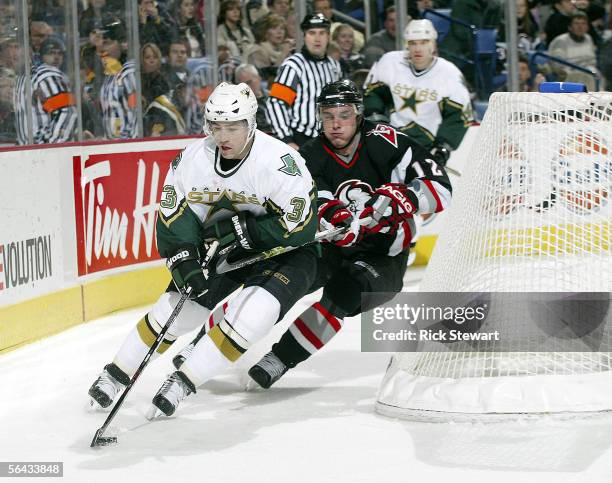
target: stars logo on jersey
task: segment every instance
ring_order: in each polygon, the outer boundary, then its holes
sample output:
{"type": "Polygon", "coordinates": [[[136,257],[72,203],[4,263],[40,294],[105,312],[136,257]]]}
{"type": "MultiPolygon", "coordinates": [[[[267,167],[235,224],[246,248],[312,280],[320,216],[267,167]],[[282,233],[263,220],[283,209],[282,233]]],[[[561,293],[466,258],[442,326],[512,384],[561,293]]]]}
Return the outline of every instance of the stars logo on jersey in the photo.
{"type": "Polygon", "coordinates": [[[301,172],[296,162],[290,154],[286,154],[281,157],[281,159],[285,165],[278,170],[290,176],[302,176],[301,172]]]}
{"type": "Polygon", "coordinates": [[[174,159],[171,164],[171,167],[174,172],[177,168],[182,159],[182,156],[183,152],[181,151],[174,159]]]}
{"type": "Polygon", "coordinates": [[[375,128],[365,134],[368,136],[373,135],[382,137],[384,139],[396,148],[398,148],[397,134],[396,130],[389,126],[382,124],[377,124],[375,128]]]}
{"type": "Polygon", "coordinates": [[[417,93],[417,89],[414,89],[410,95],[406,97],[400,96],[403,102],[402,107],[401,105],[400,111],[408,108],[412,110],[416,116],[417,114],[417,107],[419,103],[423,102],[423,99],[419,100],[416,99],[417,93]]]}

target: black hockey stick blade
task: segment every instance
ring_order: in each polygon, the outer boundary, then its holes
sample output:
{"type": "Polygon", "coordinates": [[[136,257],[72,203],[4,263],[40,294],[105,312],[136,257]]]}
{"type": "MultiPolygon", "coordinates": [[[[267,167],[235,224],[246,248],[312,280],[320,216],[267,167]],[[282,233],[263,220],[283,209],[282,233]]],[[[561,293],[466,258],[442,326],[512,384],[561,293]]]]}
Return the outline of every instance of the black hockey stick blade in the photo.
{"type": "Polygon", "coordinates": [[[105,428],[99,428],[96,432],[92,440],[90,447],[94,448],[100,446],[105,446],[117,443],[117,436],[105,436],[102,434],[105,428]]]}

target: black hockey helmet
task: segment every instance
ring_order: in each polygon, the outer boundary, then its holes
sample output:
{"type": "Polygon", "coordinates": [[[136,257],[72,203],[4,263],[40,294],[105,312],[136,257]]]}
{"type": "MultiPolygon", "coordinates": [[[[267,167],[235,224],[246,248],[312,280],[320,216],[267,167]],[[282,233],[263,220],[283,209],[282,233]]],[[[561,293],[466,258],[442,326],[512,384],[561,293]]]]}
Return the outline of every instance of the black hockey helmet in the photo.
{"type": "Polygon", "coordinates": [[[361,129],[364,121],[364,107],[362,94],[353,81],[346,79],[345,80],[335,81],[324,86],[316,101],[317,107],[317,119],[320,124],[321,136],[325,136],[322,121],[323,115],[321,111],[322,108],[339,106],[354,105],[354,111],[357,117],[357,126],[355,132],[351,138],[342,149],[350,144],[361,129]]]}
{"type": "Polygon", "coordinates": [[[315,14],[307,14],[302,21],[300,25],[302,31],[305,32],[310,29],[317,28],[324,28],[329,31],[331,28],[331,22],[321,13],[317,13],[315,14]]]}
{"type": "Polygon", "coordinates": [[[356,110],[358,114],[363,114],[363,96],[353,81],[346,79],[329,83],[324,86],[316,102],[318,107],[327,107],[339,105],[352,104],[356,106],[356,110]]]}

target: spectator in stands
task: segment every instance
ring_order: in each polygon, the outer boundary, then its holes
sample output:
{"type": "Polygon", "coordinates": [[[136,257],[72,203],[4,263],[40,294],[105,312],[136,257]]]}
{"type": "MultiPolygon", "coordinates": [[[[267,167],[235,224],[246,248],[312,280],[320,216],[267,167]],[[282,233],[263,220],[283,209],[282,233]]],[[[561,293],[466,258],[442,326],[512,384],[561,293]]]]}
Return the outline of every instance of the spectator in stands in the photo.
{"type": "MultiPolygon", "coordinates": [[[[588,32],[589,26],[588,16],[583,11],[578,11],[570,17],[569,31],[556,37],[549,45],[549,54],[553,56],[561,58],[567,61],[597,73],[596,50],[595,46],[588,32]]],[[[558,74],[562,74],[566,81],[577,82],[581,82],[585,84],[589,90],[595,90],[595,81],[593,77],[585,73],[576,71],[564,66],[555,65],[554,69],[558,74]]]]}
{"type": "Polygon", "coordinates": [[[31,20],[41,21],[47,23],[55,32],[62,33],[65,31],[65,27],[64,8],[63,1],[59,0],[38,0],[32,3],[32,11],[30,16],[31,20]]]}
{"type": "Polygon", "coordinates": [[[434,9],[434,5],[432,0],[408,0],[408,15],[413,19],[423,19],[424,11],[428,9],[434,9]]]}
{"type": "Polygon", "coordinates": [[[606,11],[604,7],[590,0],[575,0],[574,4],[577,9],[587,14],[589,21],[589,30],[588,32],[596,46],[600,46],[603,40],[602,36],[605,26],[606,11]]]}
{"type": "Polygon", "coordinates": [[[297,19],[295,11],[291,10],[286,19],[286,28],[287,38],[294,41],[298,38],[297,23],[297,19]]]}
{"type": "Polygon", "coordinates": [[[385,11],[384,29],[373,34],[366,42],[362,52],[365,58],[365,63],[368,68],[385,53],[392,51],[396,49],[396,14],[394,6],[390,6],[385,11]]]}
{"type": "Polygon", "coordinates": [[[8,36],[14,35],[14,28],[17,24],[16,13],[16,7],[14,3],[7,3],[3,1],[0,4],[0,38],[10,37],[8,36]]]}
{"type": "MultiPolygon", "coordinates": [[[[453,23],[448,34],[442,41],[439,46],[441,56],[446,57],[460,68],[464,74],[468,82],[473,83],[474,77],[474,71],[472,66],[465,66],[465,59],[471,59],[473,48],[473,38],[472,31],[468,28],[457,23],[453,23]]],[[[495,28],[499,26],[501,19],[501,13],[500,6],[496,0],[455,0],[450,17],[480,28],[495,28]]]]}
{"type": "Polygon", "coordinates": [[[118,18],[103,27],[103,54],[102,61],[104,65],[104,77],[99,96],[104,131],[106,139],[128,139],[137,137],[136,109],[137,105],[135,68],[134,61],[126,61],[126,53],[124,49],[127,39],[125,26],[118,18]]]}
{"type": "Polygon", "coordinates": [[[340,52],[340,56],[339,60],[343,73],[343,77],[348,77],[354,71],[363,67],[364,65],[364,56],[358,53],[355,48],[355,31],[349,24],[339,24],[333,32],[332,35],[332,41],[336,43],[340,52]]]}
{"type": "Polygon", "coordinates": [[[81,37],[88,37],[91,31],[101,28],[101,26],[105,24],[105,17],[109,17],[106,7],[106,0],[90,0],[87,7],[79,17],[79,32],[81,37]]]}
{"type": "Polygon", "coordinates": [[[161,70],[162,66],[162,54],[158,46],[153,43],[146,43],[141,50],[141,83],[143,106],[146,108],[157,96],[170,92],[170,85],[161,70]]]}
{"type": "Polygon", "coordinates": [[[34,21],[30,23],[30,45],[32,53],[32,61],[33,65],[37,65],[41,62],[40,53],[40,48],[43,42],[53,33],[53,29],[45,22],[39,21],[34,21]]]}
{"type": "Polygon", "coordinates": [[[530,67],[528,58],[520,54],[518,62],[519,91],[520,92],[539,92],[539,87],[541,83],[546,81],[545,76],[539,72],[533,77],[530,67]]]}
{"type": "Polygon", "coordinates": [[[172,17],[175,21],[175,34],[188,40],[190,57],[203,57],[205,54],[205,49],[204,32],[196,17],[196,10],[194,0],[175,0],[172,5],[171,12],[172,17]]]}
{"type": "MultiPolygon", "coordinates": [[[[333,12],[331,0],[313,0],[313,9],[314,13],[322,13],[332,24],[331,29],[331,33],[333,37],[336,29],[341,23],[335,20],[333,16],[333,12]]],[[[353,31],[354,40],[354,44],[353,48],[355,53],[360,51],[363,48],[365,41],[364,37],[362,33],[356,30],[353,31]]]]}
{"type": "Polygon", "coordinates": [[[275,77],[278,66],[291,54],[295,46],[295,40],[287,38],[286,31],[286,24],[284,18],[274,14],[270,14],[264,20],[263,36],[256,39],[257,43],[250,47],[245,54],[248,63],[255,65],[266,79],[275,77]]]}
{"type": "Polygon", "coordinates": [[[229,48],[232,56],[243,56],[247,49],[254,44],[255,40],[249,28],[242,25],[242,13],[239,0],[224,0],[221,4],[217,22],[218,27],[217,32],[217,41],[219,46],[224,45],[229,48]]]}
{"type": "Polygon", "coordinates": [[[5,67],[0,67],[0,143],[15,143],[16,138],[15,123],[15,117],[12,102],[15,85],[16,76],[14,71],[5,67]]]}
{"type": "Polygon", "coordinates": [[[168,62],[163,66],[162,71],[171,90],[173,90],[177,84],[186,82],[188,74],[187,61],[190,56],[190,43],[185,37],[172,40],[169,47],[168,62]]]}
{"type": "Polygon", "coordinates": [[[244,3],[244,17],[246,21],[247,26],[252,29],[255,25],[258,20],[265,16],[269,13],[267,6],[262,0],[249,0],[244,3]]]}
{"type": "Polygon", "coordinates": [[[257,99],[258,104],[258,108],[256,116],[257,129],[258,129],[268,134],[272,135],[273,131],[266,113],[266,101],[268,97],[268,91],[263,88],[261,77],[256,67],[251,64],[242,64],[236,68],[235,75],[235,83],[239,83],[244,82],[252,89],[257,99]]]}
{"type": "Polygon", "coordinates": [[[213,69],[210,60],[202,57],[195,67],[192,68],[187,81],[187,91],[186,95],[187,109],[187,119],[186,117],[187,130],[189,134],[198,134],[202,133],[203,121],[203,108],[214,86],[213,81],[213,69]]]}
{"type": "Polygon", "coordinates": [[[291,9],[291,0],[268,0],[268,7],[270,14],[275,14],[280,16],[286,19],[291,9]]]}
{"type": "Polygon", "coordinates": [[[599,64],[601,71],[606,83],[604,87],[608,91],[612,90],[612,38],[608,38],[602,45],[599,52],[599,64]]]}
{"type": "Polygon", "coordinates": [[[570,0],[554,0],[553,8],[553,12],[548,19],[545,26],[546,40],[547,44],[550,46],[551,42],[558,36],[562,34],[567,33],[570,22],[570,17],[575,11],[574,3],[570,0]]]}
{"type": "Polygon", "coordinates": [[[186,85],[179,82],[171,92],[161,94],[155,97],[153,101],[147,107],[143,115],[143,127],[145,137],[153,137],[185,135],[187,131],[185,119],[186,109],[186,85]]]}
{"type": "Polygon", "coordinates": [[[242,62],[242,57],[232,55],[229,46],[223,45],[218,47],[218,78],[219,82],[224,82],[235,83],[234,71],[242,62]]]}
{"type": "Polygon", "coordinates": [[[171,26],[168,21],[161,16],[157,4],[156,0],[138,0],[139,29],[139,37],[141,46],[148,43],[156,44],[162,52],[168,52],[169,42],[172,35],[172,31],[171,26]]]}
{"type": "MultiPolygon", "coordinates": [[[[516,0],[517,23],[518,45],[519,50],[524,51],[528,51],[535,50],[536,46],[540,42],[538,25],[535,19],[529,9],[528,0],[516,0]]],[[[505,18],[500,24],[498,28],[498,41],[505,42],[505,18]]]]}
{"type": "Polygon", "coordinates": [[[12,70],[14,74],[19,72],[18,71],[23,64],[23,60],[21,56],[22,49],[15,35],[11,35],[1,40],[0,47],[0,66],[12,70]]]}

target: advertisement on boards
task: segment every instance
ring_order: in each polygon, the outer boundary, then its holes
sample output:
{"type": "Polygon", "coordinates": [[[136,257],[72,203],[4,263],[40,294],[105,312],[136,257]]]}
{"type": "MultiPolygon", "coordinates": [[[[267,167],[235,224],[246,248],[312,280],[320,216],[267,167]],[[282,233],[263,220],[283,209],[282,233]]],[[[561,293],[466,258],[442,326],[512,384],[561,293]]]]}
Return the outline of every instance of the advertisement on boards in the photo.
{"type": "Polygon", "coordinates": [[[159,259],[155,235],[156,212],[163,183],[171,162],[179,154],[180,148],[156,151],[95,154],[73,157],[78,274],[82,276],[159,259]]]}

